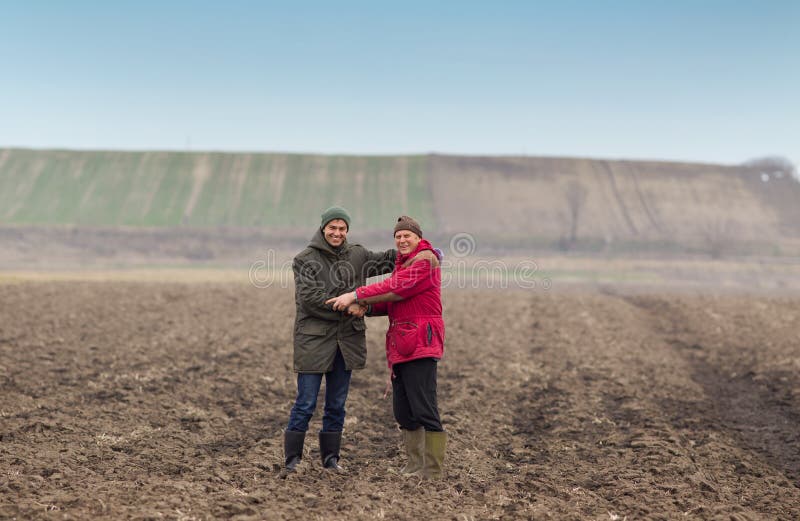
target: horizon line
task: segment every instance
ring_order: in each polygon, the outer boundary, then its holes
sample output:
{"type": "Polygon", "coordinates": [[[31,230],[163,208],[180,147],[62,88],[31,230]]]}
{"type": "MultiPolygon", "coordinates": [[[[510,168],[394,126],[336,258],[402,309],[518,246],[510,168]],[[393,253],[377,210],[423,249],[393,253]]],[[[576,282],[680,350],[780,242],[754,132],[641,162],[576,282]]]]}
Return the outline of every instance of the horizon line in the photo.
{"type": "Polygon", "coordinates": [[[739,167],[752,160],[780,157],[794,164],[787,156],[771,154],[755,157],[737,163],[731,162],[715,162],[710,160],[636,157],[565,155],[538,155],[510,153],[458,153],[437,151],[385,153],[325,152],[302,150],[298,151],[280,150],[223,149],[133,148],[94,148],[50,146],[44,147],[9,145],[0,145],[0,151],[17,150],[48,152],[74,152],[163,153],[207,154],[245,154],[327,156],[390,158],[391,157],[457,157],[482,158],[579,160],[625,162],[649,163],[686,164],[732,167],[739,167]]]}

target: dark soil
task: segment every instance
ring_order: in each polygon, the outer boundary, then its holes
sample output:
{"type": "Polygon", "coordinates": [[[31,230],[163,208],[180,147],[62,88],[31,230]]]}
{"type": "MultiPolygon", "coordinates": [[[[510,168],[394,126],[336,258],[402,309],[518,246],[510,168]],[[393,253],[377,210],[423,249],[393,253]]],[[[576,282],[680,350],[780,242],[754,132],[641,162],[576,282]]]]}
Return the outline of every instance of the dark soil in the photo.
{"type": "Polygon", "coordinates": [[[292,291],[235,285],[160,285],[148,283],[28,283],[0,285],[0,519],[456,519],[799,519],[800,511],[800,299],[794,298],[641,294],[454,291],[446,292],[447,351],[439,372],[440,407],[449,438],[446,480],[434,483],[402,478],[395,472],[404,463],[389,400],[381,400],[386,376],[382,340],[386,319],[369,319],[369,366],[353,376],[343,450],[344,476],[321,470],[315,436],[320,416],[314,417],[305,457],[297,473],[281,478],[282,434],[294,396],[294,376],[291,370],[292,291]]]}

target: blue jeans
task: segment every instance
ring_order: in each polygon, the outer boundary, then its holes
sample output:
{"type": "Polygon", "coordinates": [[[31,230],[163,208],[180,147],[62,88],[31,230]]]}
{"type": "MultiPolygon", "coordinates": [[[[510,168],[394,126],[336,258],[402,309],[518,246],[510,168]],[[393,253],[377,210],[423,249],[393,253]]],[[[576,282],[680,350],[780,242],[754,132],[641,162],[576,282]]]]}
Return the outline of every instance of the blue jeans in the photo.
{"type": "MultiPolygon", "coordinates": [[[[345,403],[347,398],[352,370],[346,370],[345,363],[340,350],[337,351],[332,370],[324,374],[326,383],[325,390],[325,401],[322,432],[339,432],[343,430],[345,415],[345,403]]],[[[298,373],[297,380],[298,391],[295,403],[291,411],[287,429],[289,431],[306,432],[313,414],[316,408],[317,398],[321,385],[323,374],[305,373],[298,373]]]]}

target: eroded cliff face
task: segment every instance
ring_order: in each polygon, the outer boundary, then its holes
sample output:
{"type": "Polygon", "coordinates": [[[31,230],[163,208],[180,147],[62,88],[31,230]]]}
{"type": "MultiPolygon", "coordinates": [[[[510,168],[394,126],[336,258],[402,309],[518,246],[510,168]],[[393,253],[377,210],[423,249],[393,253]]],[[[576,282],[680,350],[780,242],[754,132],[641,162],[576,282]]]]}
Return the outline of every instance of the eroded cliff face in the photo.
{"type": "Polygon", "coordinates": [[[522,236],[608,243],[614,242],[695,244],[715,240],[743,241],[772,240],[800,237],[800,183],[789,175],[769,176],[754,168],[716,165],[635,161],[611,161],[560,158],[472,158],[435,156],[430,159],[430,178],[438,223],[442,231],[470,230],[507,237],[522,236]]]}

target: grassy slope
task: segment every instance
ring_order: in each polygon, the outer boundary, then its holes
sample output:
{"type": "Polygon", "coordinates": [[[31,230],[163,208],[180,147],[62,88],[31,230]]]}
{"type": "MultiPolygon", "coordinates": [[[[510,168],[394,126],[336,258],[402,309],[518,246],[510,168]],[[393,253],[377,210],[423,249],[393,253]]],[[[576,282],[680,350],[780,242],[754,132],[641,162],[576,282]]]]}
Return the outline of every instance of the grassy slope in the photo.
{"type": "Polygon", "coordinates": [[[13,224],[70,224],[146,226],[251,226],[285,228],[308,227],[310,215],[315,216],[326,206],[339,203],[349,208],[358,224],[380,223],[381,227],[387,227],[399,213],[409,213],[426,222],[431,221],[431,202],[426,186],[426,157],[358,157],[273,154],[187,153],[173,152],[99,152],[4,150],[0,152],[0,221],[13,224]]]}
{"type": "Polygon", "coordinates": [[[762,183],[760,173],[740,167],[704,164],[552,158],[428,156],[324,156],[320,155],[156,152],[106,152],[0,149],[0,222],[5,224],[171,227],[258,227],[305,235],[322,208],[337,203],[349,207],[360,230],[385,230],[401,212],[416,216],[429,231],[442,234],[468,231],[498,245],[550,245],[569,234],[571,218],[566,193],[577,185],[584,194],[578,215],[577,238],[585,243],[599,245],[679,245],[711,243],[715,241],[761,241],[771,245],[800,239],[800,183],[787,177],[762,183]]]}

